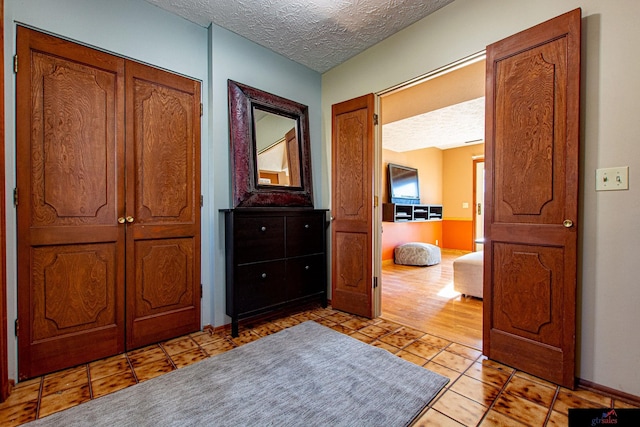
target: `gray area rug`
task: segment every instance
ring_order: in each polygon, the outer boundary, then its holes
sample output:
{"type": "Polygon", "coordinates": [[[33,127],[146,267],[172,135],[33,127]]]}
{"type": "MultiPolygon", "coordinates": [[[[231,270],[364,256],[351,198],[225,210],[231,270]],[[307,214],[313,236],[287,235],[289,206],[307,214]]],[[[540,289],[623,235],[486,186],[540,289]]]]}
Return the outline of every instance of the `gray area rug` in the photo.
{"type": "Polygon", "coordinates": [[[312,321],[308,321],[203,361],[30,423],[34,426],[352,426],[404,426],[410,424],[449,380],[440,375],[406,361],[384,350],[366,344],[312,321]]]}

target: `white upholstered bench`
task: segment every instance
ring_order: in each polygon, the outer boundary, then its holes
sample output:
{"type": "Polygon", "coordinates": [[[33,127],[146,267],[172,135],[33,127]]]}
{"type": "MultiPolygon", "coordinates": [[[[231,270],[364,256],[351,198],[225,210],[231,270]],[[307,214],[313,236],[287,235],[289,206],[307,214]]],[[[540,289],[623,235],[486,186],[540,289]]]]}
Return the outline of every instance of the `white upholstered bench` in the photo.
{"type": "Polygon", "coordinates": [[[479,298],[483,298],[483,251],[479,251],[469,253],[457,258],[453,261],[454,281],[454,290],[464,295],[474,296],[479,298]]]}
{"type": "Polygon", "coordinates": [[[419,266],[428,266],[437,264],[441,262],[441,252],[439,247],[431,244],[418,242],[411,242],[397,246],[394,250],[394,262],[397,264],[419,266]]]}

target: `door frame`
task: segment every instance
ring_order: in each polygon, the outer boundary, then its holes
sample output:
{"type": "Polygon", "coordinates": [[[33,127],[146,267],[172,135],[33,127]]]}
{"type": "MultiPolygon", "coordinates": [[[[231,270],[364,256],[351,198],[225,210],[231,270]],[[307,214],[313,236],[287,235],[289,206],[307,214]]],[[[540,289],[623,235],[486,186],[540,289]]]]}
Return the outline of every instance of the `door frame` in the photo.
{"type": "MultiPolygon", "coordinates": [[[[483,217],[484,219],[484,193],[478,198],[478,168],[480,163],[484,164],[483,165],[483,172],[485,160],[484,159],[484,155],[481,157],[473,158],[473,206],[474,212],[472,218],[473,225],[472,226],[472,239],[473,237],[472,246],[474,251],[479,251],[478,246],[483,244],[475,241],[478,239],[477,234],[478,225],[477,212],[477,206],[480,201],[482,202],[483,217]]],[[[482,220],[482,224],[484,227],[484,223],[482,220]]],[[[484,234],[483,232],[482,238],[484,238],[484,234]]]]}
{"type": "Polygon", "coordinates": [[[383,174],[382,159],[382,140],[381,107],[380,109],[381,98],[380,94],[374,93],[374,114],[376,118],[374,129],[373,141],[374,153],[373,166],[374,174],[373,189],[374,193],[373,216],[372,220],[373,236],[372,249],[373,247],[373,268],[372,272],[376,285],[373,290],[373,313],[374,317],[379,317],[382,313],[382,230],[382,178],[383,174]]]}
{"type": "MultiPolygon", "coordinates": [[[[4,402],[9,395],[10,389],[8,374],[9,369],[8,364],[8,355],[7,306],[6,254],[6,221],[5,186],[5,118],[4,101],[0,105],[0,198],[3,202],[0,205],[0,318],[0,402],[4,402]]],[[[4,64],[4,0],[0,0],[0,55],[1,63],[4,64]]],[[[4,66],[0,70],[0,99],[4,100],[5,96],[4,77],[4,66]]]]}
{"type": "MultiPolygon", "coordinates": [[[[374,148],[375,152],[374,159],[374,181],[375,191],[373,227],[374,231],[374,247],[373,260],[374,276],[378,278],[378,285],[374,290],[374,313],[377,317],[381,315],[382,294],[382,286],[384,286],[382,279],[382,237],[383,227],[382,223],[381,194],[382,179],[384,171],[382,160],[382,126],[381,124],[376,127],[374,134],[374,148]]],[[[383,96],[389,95],[409,88],[413,86],[438,77],[485,59],[486,57],[486,49],[468,56],[414,78],[378,92],[374,92],[376,103],[376,113],[379,117],[378,121],[382,124],[380,103],[383,96]]],[[[474,186],[475,184],[475,168],[474,170],[474,186]]]]}

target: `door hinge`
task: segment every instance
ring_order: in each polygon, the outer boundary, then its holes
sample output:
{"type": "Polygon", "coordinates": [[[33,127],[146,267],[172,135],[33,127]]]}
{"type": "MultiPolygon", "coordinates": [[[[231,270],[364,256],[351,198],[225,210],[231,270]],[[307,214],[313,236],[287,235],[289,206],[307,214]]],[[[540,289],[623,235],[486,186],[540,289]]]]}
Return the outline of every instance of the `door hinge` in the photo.
{"type": "Polygon", "coordinates": [[[14,55],[14,73],[17,74],[18,72],[18,54],[14,55]]]}
{"type": "Polygon", "coordinates": [[[374,196],[374,207],[378,207],[378,205],[379,201],[378,196],[374,196]]]}
{"type": "Polygon", "coordinates": [[[18,191],[17,187],[15,187],[13,193],[13,202],[15,207],[19,206],[18,205],[18,191]]]}
{"type": "Polygon", "coordinates": [[[373,115],[373,119],[374,125],[378,125],[378,114],[374,113],[373,115]]]}
{"type": "Polygon", "coordinates": [[[374,275],[373,280],[373,289],[377,288],[378,286],[378,277],[375,277],[374,275]]]}
{"type": "Polygon", "coordinates": [[[203,207],[204,205],[204,199],[203,195],[200,195],[200,207],[203,207]]]}
{"type": "Polygon", "coordinates": [[[204,285],[200,284],[200,297],[202,300],[203,296],[203,286],[204,285]]]}
{"type": "Polygon", "coordinates": [[[17,318],[15,321],[14,331],[15,329],[15,336],[18,337],[19,333],[19,321],[17,318]]]}
{"type": "Polygon", "coordinates": [[[204,116],[203,115],[203,103],[200,103],[200,117],[204,116]]]}

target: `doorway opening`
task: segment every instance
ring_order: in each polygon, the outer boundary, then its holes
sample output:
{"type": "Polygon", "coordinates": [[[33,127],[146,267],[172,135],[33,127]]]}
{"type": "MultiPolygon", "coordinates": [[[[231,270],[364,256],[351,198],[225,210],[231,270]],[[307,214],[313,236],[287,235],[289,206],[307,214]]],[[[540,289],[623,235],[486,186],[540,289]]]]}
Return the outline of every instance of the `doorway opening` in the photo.
{"type": "Polygon", "coordinates": [[[380,313],[383,318],[428,332],[442,338],[482,349],[482,298],[461,294],[454,289],[453,261],[464,254],[483,249],[475,243],[483,236],[482,221],[477,222],[478,202],[483,212],[483,174],[478,179],[475,169],[484,155],[484,96],[485,72],[484,51],[430,74],[380,93],[381,153],[380,157],[381,203],[390,202],[386,172],[389,162],[418,169],[420,204],[442,206],[442,218],[414,221],[382,221],[380,313]],[[394,264],[394,250],[396,246],[409,242],[420,242],[439,246],[442,260],[433,266],[411,266],[394,264]]]}
{"type": "Polygon", "coordinates": [[[484,213],[485,177],[485,169],[484,156],[473,159],[473,194],[474,204],[473,223],[474,251],[482,251],[484,247],[484,213]]]}

